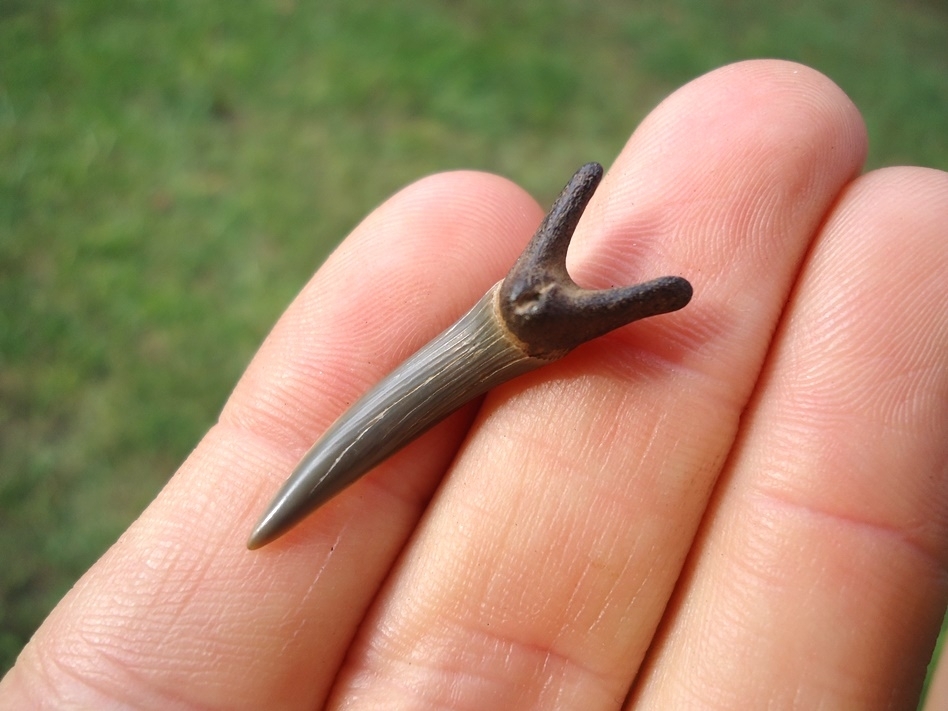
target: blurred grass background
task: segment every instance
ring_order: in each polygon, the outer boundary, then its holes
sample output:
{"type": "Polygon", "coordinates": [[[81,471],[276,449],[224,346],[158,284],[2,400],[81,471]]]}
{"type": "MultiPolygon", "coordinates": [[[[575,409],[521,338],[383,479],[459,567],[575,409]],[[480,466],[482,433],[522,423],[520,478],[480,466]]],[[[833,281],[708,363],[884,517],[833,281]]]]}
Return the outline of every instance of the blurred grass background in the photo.
{"type": "Polygon", "coordinates": [[[948,169],[948,8],[939,0],[802,0],[794,5],[750,0],[537,1],[475,0],[398,2],[262,0],[0,0],[0,674],[65,591],[143,509],[208,427],[268,328],[331,249],[368,211],[403,184],[434,171],[474,167],[508,175],[547,203],[575,167],[588,160],[611,161],[639,120],[667,93],[701,73],[744,57],[771,56],[799,60],[833,77],[864,111],[871,137],[870,167],[906,162],[948,169]]]}

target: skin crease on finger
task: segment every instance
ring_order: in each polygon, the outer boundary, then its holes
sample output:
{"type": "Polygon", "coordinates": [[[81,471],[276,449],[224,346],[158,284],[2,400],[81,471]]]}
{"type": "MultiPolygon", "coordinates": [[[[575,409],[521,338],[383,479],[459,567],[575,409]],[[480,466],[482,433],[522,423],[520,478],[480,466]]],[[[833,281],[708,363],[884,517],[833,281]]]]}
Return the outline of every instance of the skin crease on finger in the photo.
{"type": "Polygon", "coordinates": [[[243,547],[249,525],[295,460],[350,399],[451,321],[509,267],[538,221],[541,211],[507,183],[487,177],[425,181],[442,194],[400,198],[368,219],[277,326],[214,429],[155,503],[51,616],[0,688],[0,706],[40,705],[46,692],[85,707],[105,707],[109,698],[144,708],[312,708],[322,706],[335,679],[332,704],[351,707],[550,708],[617,708],[648,648],[729,447],[810,239],[864,157],[864,138],[857,112],[839,90],[814,71],[787,63],[755,62],[724,68],[685,87],[651,115],[619,157],[579,229],[569,260],[575,278],[589,288],[628,283],[653,273],[680,273],[696,283],[696,301],[681,314],[621,331],[488,396],[455,466],[384,587],[378,590],[460,440],[471,410],[450,421],[321,510],[271,549],[249,554],[243,547]],[[377,271],[390,299],[367,318],[357,310],[379,291],[348,286],[360,268],[376,269],[377,256],[392,260],[377,271]],[[451,196],[469,179],[477,186],[453,229],[451,196]],[[352,305],[319,293],[347,286],[352,305]],[[343,325],[356,328],[352,338],[326,341],[343,325]],[[356,627],[377,594],[354,642],[356,627]]]}

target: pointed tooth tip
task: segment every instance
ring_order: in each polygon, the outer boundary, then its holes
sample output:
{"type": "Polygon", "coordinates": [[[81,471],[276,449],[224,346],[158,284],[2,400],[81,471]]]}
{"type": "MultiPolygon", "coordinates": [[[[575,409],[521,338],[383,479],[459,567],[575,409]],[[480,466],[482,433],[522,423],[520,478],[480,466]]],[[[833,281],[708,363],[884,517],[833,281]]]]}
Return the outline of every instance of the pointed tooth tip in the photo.
{"type": "Polygon", "coordinates": [[[246,547],[250,550],[257,550],[271,541],[264,531],[263,531],[259,525],[251,534],[246,543],[246,547]]]}
{"type": "Polygon", "coordinates": [[[303,486],[306,482],[305,471],[301,472],[299,466],[284,484],[283,487],[269,503],[254,527],[247,543],[248,549],[255,550],[267,545],[284,535],[309,513],[313,510],[312,492],[303,486]]]}
{"type": "Polygon", "coordinates": [[[271,505],[257,523],[247,541],[246,545],[249,550],[256,550],[274,541],[285,532],[286,526],[275,521],[277,512],[275,507],[271,505]]]}

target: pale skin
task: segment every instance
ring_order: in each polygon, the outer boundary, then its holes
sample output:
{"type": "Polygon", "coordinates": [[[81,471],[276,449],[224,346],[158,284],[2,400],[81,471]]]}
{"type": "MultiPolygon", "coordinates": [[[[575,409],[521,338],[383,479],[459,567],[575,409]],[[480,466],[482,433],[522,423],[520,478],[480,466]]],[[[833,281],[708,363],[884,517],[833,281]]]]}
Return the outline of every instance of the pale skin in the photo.
{"type": "Polygon", "coordinates": [[[948,575],[948,175],[928,168],[890,168],[861,175],[867,140],[858,110],[830,80],[800,65],[762,60],[726,67],[689,83],[654,110],[616,158],[575,233],[568,264],[578,283],[596,289],[676,273],[692,281],[696,297],[683,311],[640,322],[580,347],[561,361],[499,387],[404,450],[273,544],[252,553],[244,545],[256,518],[298,459],[348,403],[456,318],[507,272],[546,209],[505,179],[478,173],[444,174],[421,180],[381,205],[348,237],[279,320],[212,428],[152,505],[58,605],[0,685],[0,708],[281,709],[427,709],[914,708],[945,606],[948,575]]]}

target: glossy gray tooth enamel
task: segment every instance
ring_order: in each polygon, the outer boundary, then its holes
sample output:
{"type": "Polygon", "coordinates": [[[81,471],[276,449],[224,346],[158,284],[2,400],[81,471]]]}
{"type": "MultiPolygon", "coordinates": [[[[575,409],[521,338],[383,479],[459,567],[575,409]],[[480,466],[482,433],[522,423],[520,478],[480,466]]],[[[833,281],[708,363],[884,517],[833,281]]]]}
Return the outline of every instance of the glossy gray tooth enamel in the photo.
{"type": "Polygon", "coordinates": [[[253,532],[247,547],[257,548],[275,539],[316,508],[466,403],[498,384],[542,365],[547,361],[527,356],[501,327],[495,314],[498,285],[494,286],[469,313],[411,357],[354,403],[324,434],[303,458],[275,498],[253,532]]]}
{"type": "Polygon", "coordinates": [[[323,435],[303,458],[259,520],[247,544],[253,550],[278,538],[318,507],[473,398],[502,383],[559,358],[578,345],[635,320],[680,309],[688,303],[693,292],[690,283],[679,277],[663,277],[640,285],[599,291],[580,289],[569,276],[564,265],[571,234],[602,176],[602,167],[594,163],[583,166],[568,183],[520,258],[503,281],[495,285],[467,314],[388,375],[350,407],[323,435]]]}

